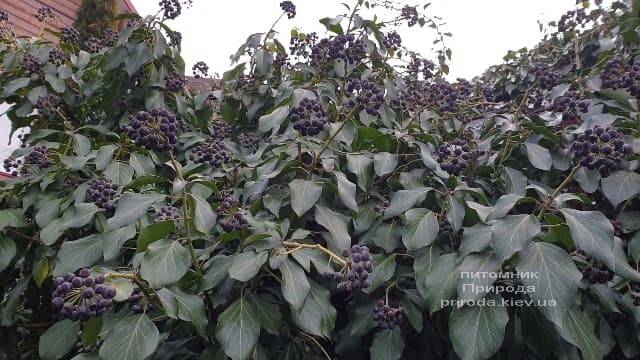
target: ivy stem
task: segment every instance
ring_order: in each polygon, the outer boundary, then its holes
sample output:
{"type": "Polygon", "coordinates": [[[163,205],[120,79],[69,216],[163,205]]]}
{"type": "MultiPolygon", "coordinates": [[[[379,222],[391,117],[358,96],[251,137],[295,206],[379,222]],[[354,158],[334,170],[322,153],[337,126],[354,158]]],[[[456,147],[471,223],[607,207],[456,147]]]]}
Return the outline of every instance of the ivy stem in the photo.
{"type": "Polygon", "coordinates": [[[284,241],[283,240],[282,244],[287,247],[291,247],[294,252],[298,250],[306,248],[311,249],[315,249],[320,251],[324,253],[334,260],[342,266],[346,266],[347,262],[345,259],[326,248],[319,244],[307,244],[294,242],[284,241]]]}
{"type": "MultiPolygon", "coordinates": [[[[187,242],[191,256],[193,264],[199,276],[203,276],[203,271],[198,260],[193,243],[193,241],[190,233],[189,222],[185,220],[185,233],[187,242]]],[[[182,203],[185,214],[189,214],[189,208],[187,198],[187,193],[183,190],[182,197],[182,203]]]]}
{"type": "Polygon", "coordinates": [[[335,133],[328,138],[325,142],[324,146],[323,147],[316,157],[316,165],[319,160],[324,152],[329,148],[331,143],[337,136],[339,134],[346,124],[347,120],[354,114],[355,110],[359,108],[359,106],[355,106],[345,117],[343,121],[339,127],[335,132],[335,133]]]}
{"type": "Polygon", "coordinates": [[[181,173],[179,165],[174,156],[172,151],[169,151],[170,160],[173,166],[176,173],[176,175],[180,180],[184,180],[181,173]]]}
{"type": "Polygon", "coordinates": [[[579,169],[580,169],[581,165],[576,165],[571,171],[570,173],[562,182],[545,201],[541,206],[540,211],[538,215],[538,219],[541,220],[545,212],[551,204],[555,198],[573,179],[579,169]]]}
{"type": "Polygon", "coordinates": [[[7,228],[7,231],[19,236],[32,242],[39,244],[41,244],[41,241],[31,236],[29,236],[20,232],[16,230],[11,228],[7,228]]]}

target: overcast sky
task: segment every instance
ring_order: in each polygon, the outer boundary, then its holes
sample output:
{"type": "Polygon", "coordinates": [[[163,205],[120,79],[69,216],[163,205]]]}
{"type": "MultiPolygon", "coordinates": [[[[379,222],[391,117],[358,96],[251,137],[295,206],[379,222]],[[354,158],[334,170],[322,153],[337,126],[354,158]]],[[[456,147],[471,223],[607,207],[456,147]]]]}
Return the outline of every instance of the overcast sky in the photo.
{"type": "MultiPolygon", "coordinates": [[[[499,63],[508,50],[534,46],[541,38],[537,20],[546,22],[559,19],[561,15],[575,6],[575,0],[433,0],[427,11],[428,16],[440,16],[447,22],[443,30],[453,33],[453,37],[447,39],[447,45],[454,52],[449,79],[453,80],[458,77],[471,78],[482,73],[488,66],[499,63]]],[[[184,10],[182,15],[175,20],[169,22],[171,27],[183,33],[183,55],[188,66],[188,74],[193,63],[202,60],[209,64],[211,71],[221,74],[230,68],[230,57],[250,34],[267,31],[280,14],[279,0],[194,0],[192,8],[184,10]]],[[[294,0],[297,10],[297,16],[291,20],[283,18],[276,28],[282,41],[288,42],[290,29],[294,27],[303,32],[315,31],[322,35],[325,29],[317,20],[323,17],[332,17],[346,12],[341,2],[353,4],[355,0],[294,0]]],[[[433,31],[425,28],[403,26],[400,30],[404,45],[429,57],[433,56],[433,31]]],[[[141,15],[156,14],[159,9],[158,0],[132,0],[141,15]]],[[[0,121],[0,160],[11,150],[6,146],[8,142],[9,124],[5,116],[0,121]]],[[[377,16],[388,20],[395,17],[394,13],[387,12],[382,8],[376,8],[377,16]]]]}

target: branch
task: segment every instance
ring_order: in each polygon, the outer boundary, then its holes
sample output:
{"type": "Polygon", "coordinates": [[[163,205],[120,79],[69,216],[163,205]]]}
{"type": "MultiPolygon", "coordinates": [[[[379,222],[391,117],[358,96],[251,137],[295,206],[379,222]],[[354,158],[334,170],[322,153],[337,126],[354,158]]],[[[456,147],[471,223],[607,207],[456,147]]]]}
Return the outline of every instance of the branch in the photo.
{"type": "Polygon", "coordinates": [[[582,165],[576,165],[571,171],[570,173],[563,181],[553,192],[542,205],[540,211],[538,215],[538,219],[541,220],[545,212],[551,204],[555,198],[573,179],[575,175],[581,166],[582,165]]]}
{"type": "Polygon", "coordinates": [[[294,252],[305,248],[318,250],[324,253],[341,265],[346,267],[347,263],[345,259],[338,255],[326,248],[319,244],[307,244],[294,242],[284,241],[281,243],[286,247],[294,248],[290,252],[294,252]]]}

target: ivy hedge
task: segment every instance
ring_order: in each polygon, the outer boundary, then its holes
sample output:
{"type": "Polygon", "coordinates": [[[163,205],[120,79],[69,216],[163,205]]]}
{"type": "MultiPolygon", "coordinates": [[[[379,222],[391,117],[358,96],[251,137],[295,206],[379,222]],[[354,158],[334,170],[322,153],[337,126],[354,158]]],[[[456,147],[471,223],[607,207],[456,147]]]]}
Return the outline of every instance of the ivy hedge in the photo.
{"type": "MultiPolygon", "coordinates": [[[[14,129],[30,127],[21,147],[2,165],[16,177],[0,182],[0,355],[10,359],[334,359],[619,359],[640,357],[639,327],[640,317],[640,110],[640,2],[615,2],[610,6],[585,1],[548,27],[541,44],[530,50],[514,51],[473,81],[445,81],[451,52],[444,44],[448,35],[427,7],[359,0],[345,6],[345,15],[320,19],[327,32],[320,34],[291,30],[291,42],[283,44],[274,29],[251,35],[232,58],[236,65],[217,80],[210,80],[206,64],[199,62],[190,71],[211,89],[193,90],[180,54],[180,37],[165,22],[179,15],[185,3],[166,0],[155,17],[119,16],[129,23],[119,34],[108,31],[100,38],[82,39],[74,28],[62,28],[59,43],[14,36],[7,13],[0,13],[0,99],[12,106],[6,114],[14,129]],[[398,30],[433,29],[437,36],[434,52],[426,58],[404,47],[398,30]],[[393,19],[362,17],[384,6],[393,19]]],[[[281,22],[296,16],[295,4],[283,0],[281,22]]]]}

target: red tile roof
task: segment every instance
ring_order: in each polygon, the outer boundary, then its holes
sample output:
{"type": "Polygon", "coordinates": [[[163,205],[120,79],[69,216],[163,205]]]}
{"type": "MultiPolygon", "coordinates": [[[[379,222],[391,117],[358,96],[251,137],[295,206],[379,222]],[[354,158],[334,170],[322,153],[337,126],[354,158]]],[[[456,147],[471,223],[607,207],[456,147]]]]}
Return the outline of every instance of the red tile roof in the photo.
{"type": "MultiPolygon", "coordinates": [[[[51,7],[59,18],[55,22],[47,25],[47,27],[58,32],[61,27],[70,26],[75,22],[77,12],[84,0],[0,0],[0,10],[6,11],[9,15],[9,21],[13,24],[13,28],[17,35],[22,36],[38,36],[42,30],[42,25],[34,16],[39,8],[46,6],[51,7]]],[[[129,12],[136,12],[135,8],[130,0],[117,0],[118,11],[122,13],[129,12]]],[[[50,34],[47,38],[54,39],[50,34]]]]}

